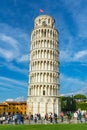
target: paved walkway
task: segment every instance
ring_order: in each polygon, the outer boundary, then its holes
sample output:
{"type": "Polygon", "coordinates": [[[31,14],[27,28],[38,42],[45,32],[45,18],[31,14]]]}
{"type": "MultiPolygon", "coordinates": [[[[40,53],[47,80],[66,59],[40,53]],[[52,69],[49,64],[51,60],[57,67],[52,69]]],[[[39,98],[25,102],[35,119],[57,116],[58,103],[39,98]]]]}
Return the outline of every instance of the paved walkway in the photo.
{"type": "MultiPolygon", "coordinates": [[[[26,120],[25,119],[24,124],[56,124],[54,121],[51,123],[49,122],[51,121],[42,120],[38,120],[36,123],[32,120],[26,120]]],[[[76,123],[74,124],[80,123],[79,120],[78,120],[74,118],[69,121],[66,120],[68,119],[64,119],[63,123],[62,121],[61,123],[61,119],[58,119],[57,123],[58,121],[58,124],[63,124],[76,123]]],[[[85,121],[86,120],[82,119],[82,123],[85,123],[85,121]]]]}

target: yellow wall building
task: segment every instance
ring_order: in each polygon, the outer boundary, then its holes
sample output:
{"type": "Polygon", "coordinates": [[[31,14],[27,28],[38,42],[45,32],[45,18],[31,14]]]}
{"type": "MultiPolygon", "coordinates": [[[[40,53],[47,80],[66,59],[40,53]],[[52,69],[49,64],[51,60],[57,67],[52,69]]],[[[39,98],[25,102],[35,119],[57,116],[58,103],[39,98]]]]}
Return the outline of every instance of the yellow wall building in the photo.
{"type": "Polygon", "coordinates": [[[6,101],[1,103],[0,104],[0,115],[6,114],[10,115],[11,114],[19,113],[25,115],[26,113],[26,102],[25,101],[21,102],[11,101],[6,101]]]}

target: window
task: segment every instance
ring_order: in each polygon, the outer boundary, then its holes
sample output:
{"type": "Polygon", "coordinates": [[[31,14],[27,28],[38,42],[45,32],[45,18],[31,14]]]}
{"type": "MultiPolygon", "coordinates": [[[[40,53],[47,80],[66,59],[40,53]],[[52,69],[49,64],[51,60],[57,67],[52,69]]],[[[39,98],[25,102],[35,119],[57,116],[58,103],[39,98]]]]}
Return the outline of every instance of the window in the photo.
{"type": "Polygon", "coordinates": [[[45,90],[43,90],[43,95],[45,95],[45,90]]]}
{"type": "Polygon", "coordinates": [[[50,23],[50,19],[48,19],[48,23],[50,23]]]}
{"type": "Polygon", "coordinates": [[[46,22],[47,21],[43,21],[42,25],[45,26],[47,25],[46,22]]]}
{"type": "Polygon", "coordinates": [[[39,20],[39,24],[41,22],[40,18],[39,20]]]}

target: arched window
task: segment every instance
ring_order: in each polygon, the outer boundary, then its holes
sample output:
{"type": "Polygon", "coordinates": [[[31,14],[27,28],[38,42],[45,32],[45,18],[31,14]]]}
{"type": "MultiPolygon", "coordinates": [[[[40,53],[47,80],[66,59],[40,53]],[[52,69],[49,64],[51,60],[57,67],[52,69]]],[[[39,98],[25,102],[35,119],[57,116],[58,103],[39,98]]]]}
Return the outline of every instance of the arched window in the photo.
{"type": "Polygon", "coordinates": [[[43,88],[43,95],[45,95],[45,88],[43,88]]]}
{"type": "Polygon", "coordinates": [[[50,19],[48,19],[48,23],[50,23],[50,19]]]}
{"type": "Polygon", "coordinates": [[[39,18],[39,23],[40,25],[41,21],[39,18]]]}
{"type": "Polygon", "coordinates": [[[44,37],[46,37],[46,30],[44,30],[44,37]]]}

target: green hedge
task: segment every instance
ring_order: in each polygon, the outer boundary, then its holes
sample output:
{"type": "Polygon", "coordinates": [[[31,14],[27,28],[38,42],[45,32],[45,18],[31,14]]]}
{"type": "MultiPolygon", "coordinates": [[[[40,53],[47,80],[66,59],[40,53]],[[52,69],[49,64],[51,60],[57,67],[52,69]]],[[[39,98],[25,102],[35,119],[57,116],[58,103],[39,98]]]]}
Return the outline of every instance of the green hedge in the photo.
{"type": "Polygon", "coordinates": [[[83,110],[87,110],[87,103],[85,102],[77,102],[76,105],[77,109],[81,108],[79,109],[83,110]]]}

